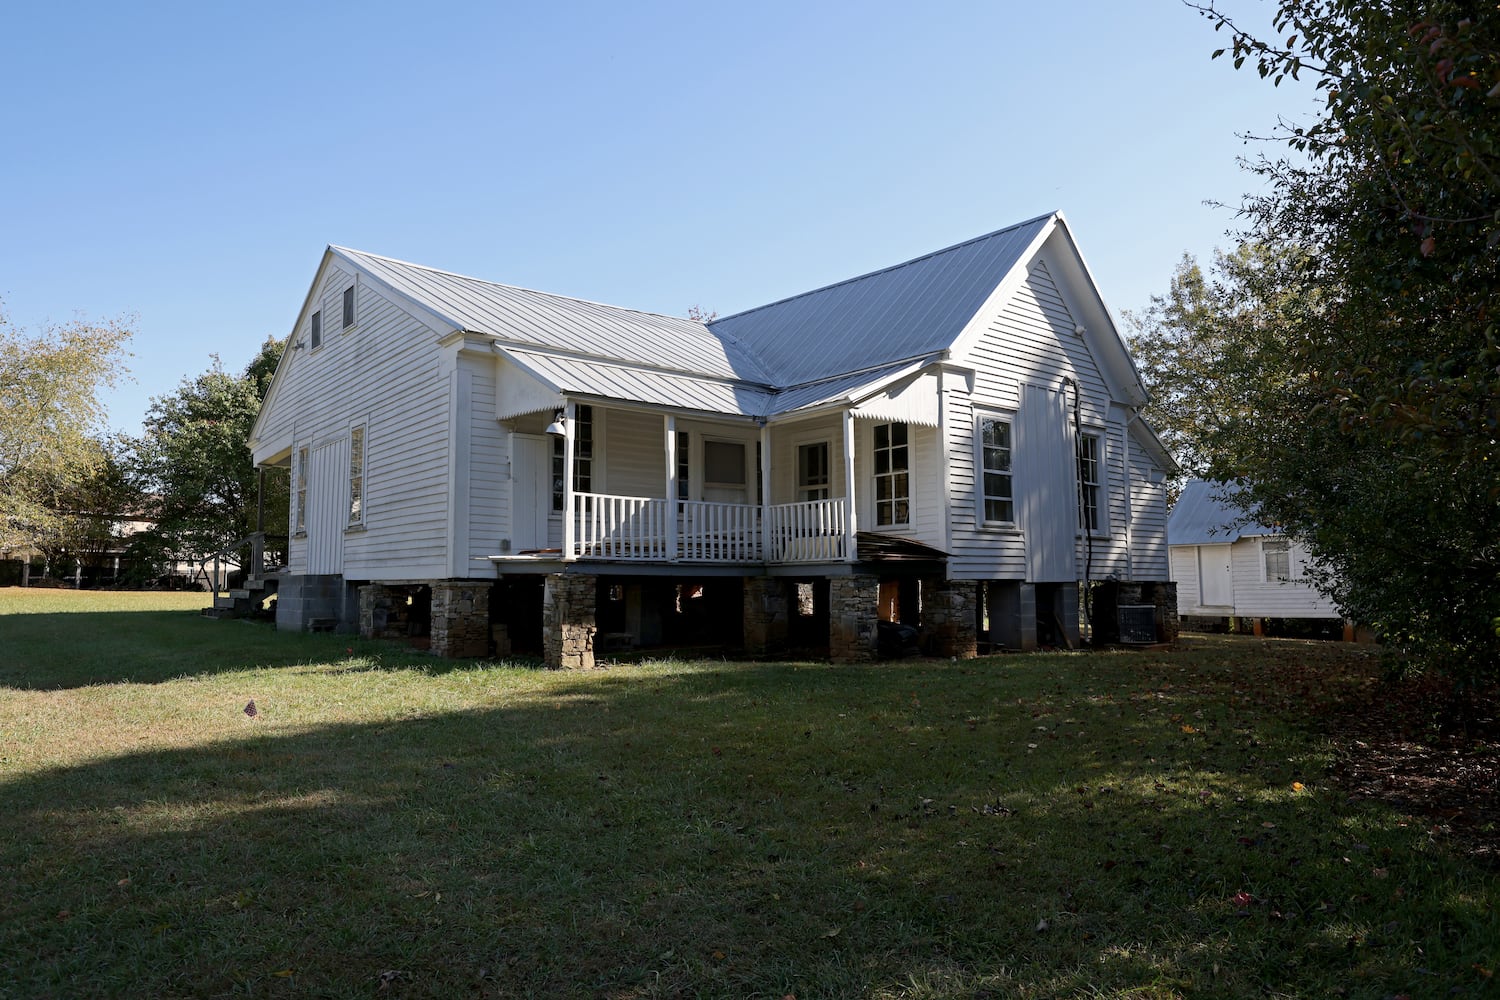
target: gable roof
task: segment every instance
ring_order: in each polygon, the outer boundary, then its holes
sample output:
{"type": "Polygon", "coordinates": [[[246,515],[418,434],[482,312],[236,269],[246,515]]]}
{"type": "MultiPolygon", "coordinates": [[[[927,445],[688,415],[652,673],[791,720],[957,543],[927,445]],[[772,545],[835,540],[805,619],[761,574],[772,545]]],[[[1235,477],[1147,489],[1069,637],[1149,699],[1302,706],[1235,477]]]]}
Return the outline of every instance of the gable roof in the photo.
{"type": "Polygon", "coordinates": [[[762,383],[769,379],[754,357],[695,321],[607,305],[486,281],[339,246],[329,246],[329,252],[365,272],[395,294],[437,316],[456,330],[489,335],[505,342],[540,349],[566,352],[604,360],[762,383]]]}
{"type": "Polygon", "coordinates": [[[1196,480],[1187,482],[1168,519],[1168,545],[1226,544],[1238,541],[1242,538],[1275,535],[1280,531],[1251,520],[1230,499],[1242,491],[1236,484],[1196,480]]]}
{"type": "Polygon", "coordinates": [[[713,334],[736,338],[757,356],[781,388],[876,366],[914,359],[949,349],[995,289],[1017,265],[1056,214],[1050,213],[921,257],[714,321],[707,327],[713,334]]]}
{"type": "MultiPolygon", "coordinates": [[[[992,300],[1025,276],[1028,263],[1061,230],[1070,259],[1078,253],[1060,213],[1051,213],[895,265],[706,324],[486,281],[341,246],[328,246],[303,311],[322,277],[335,264],[355,271],[445,334],[465,332],[490,338],[496,350],[551,391],[570,396],[608,398],[728,415],[764,418],[868,401],[925,367],[949,357],[992,300]]],[[[1098,305],[1110,336],[1101,339],[1107,362],[1133,382],[1134,367],[1101,301],[1098,305]]],[[[1093,283],[1079,257],[1076,280],[1093,283]]],[[[1124,398],[1137,402],[1128,387],[1124,398]]]]}

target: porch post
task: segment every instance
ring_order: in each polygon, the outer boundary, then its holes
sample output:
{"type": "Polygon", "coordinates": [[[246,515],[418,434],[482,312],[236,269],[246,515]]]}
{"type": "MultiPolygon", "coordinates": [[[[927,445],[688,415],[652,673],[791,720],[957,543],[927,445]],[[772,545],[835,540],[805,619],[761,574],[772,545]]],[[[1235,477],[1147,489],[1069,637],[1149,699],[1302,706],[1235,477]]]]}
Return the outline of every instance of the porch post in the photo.
{"type": "Polygon", "coordinates": [[[677,524],[678,470],[675,415],[669,413],[664,415],[665,452],[666,470],[666,509],[665,522],[667,558],[671,561],[678,561],[677,524]]]}
{"type": "Polygon", "coordinates": [[[565,403],[564,429],[563,480],[563,546],[562,557],[565,562],[576,559],[575,545],[576,525],[574,481],[576,403],[570,400],[565,403]]]}
{"type": "Polygon", "coordinates": [[[854,449],[855,445],[854,420],[852,409],[846,408],[842,413],[846,515],[846,561],[852,563],[857,561],[856,543],[857,523],[854,472],[854,449]]]}
{"type": "Polygon", "coordinates": [[[772,547],[770,519],[768,515],[768,507],[772,503],[771,456],[771,443],[768,422],[760,423],[760,474],[761,494],[760,498],[761,540],[761,560],[770,560],[772,547]]]}

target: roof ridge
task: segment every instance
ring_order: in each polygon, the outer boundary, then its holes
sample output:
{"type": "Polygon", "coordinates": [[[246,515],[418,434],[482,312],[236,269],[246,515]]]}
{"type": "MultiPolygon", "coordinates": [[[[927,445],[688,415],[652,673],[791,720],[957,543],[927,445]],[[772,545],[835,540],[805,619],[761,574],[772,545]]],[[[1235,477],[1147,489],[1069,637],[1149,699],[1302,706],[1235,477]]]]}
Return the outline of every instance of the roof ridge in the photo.
{"type": "Polygon", "coordinates": [[[712,331],[713,326],[734,319],[843,286],[887,273],[988,240],[997,236],[1058,216],[1059,212],[1055,210],[946,247],[925,253],[905,261],[844,279],[810,290],[792,295],[724,317],[718,318],[706,326],[712,331]]]}
{"type": "Polygon", "coordinates": [[[612,310],[674,321],[697,326],[714,336],[706,324],[688,318],[606,303],[584,298],[486,279],[472,275],[444,269],[335,244],[329,244],[329,249],[345,254],[356,255],[441,275],[541,296],[589,305],[612,310]]]}

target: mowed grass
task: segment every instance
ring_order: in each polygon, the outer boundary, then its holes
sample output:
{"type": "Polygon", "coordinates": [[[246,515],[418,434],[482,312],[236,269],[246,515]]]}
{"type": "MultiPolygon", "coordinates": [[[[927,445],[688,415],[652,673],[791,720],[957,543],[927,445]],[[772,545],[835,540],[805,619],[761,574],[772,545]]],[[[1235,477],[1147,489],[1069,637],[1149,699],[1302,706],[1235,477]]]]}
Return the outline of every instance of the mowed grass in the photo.
{"type": "Polygon", "coordinates": [[[847,667],[805,663],[657,662],[572,674],[494,663],[450,662],[348,637],[278,634],[266,626],[200,619],[200,597],[0,591],[0,997],[1026,997],[1493,997],[1500,942],[1497,875],[1455,856],[1424,822],[1348,796],[1323,781],[1331,744],[1317,729],[1315,702],[1369,691],[1375,676],[1369,652],[1343,646],[1224,639],[1161,652],[1040,655],[847,667]]]}

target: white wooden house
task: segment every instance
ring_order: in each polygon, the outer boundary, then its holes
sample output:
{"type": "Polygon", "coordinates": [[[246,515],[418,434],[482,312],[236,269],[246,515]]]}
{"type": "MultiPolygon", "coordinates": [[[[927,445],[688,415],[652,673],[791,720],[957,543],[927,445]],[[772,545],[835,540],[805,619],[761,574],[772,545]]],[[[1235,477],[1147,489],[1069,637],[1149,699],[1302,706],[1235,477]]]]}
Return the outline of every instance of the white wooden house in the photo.
{"type": "Polygon", "coordinates": [[[1275,528],[1249,519],[1231,500],[1237,489],[1230,484],[1194,480],[1187,483],[1167,522],[1172,576],[1177,585],[1178,611],[1183,618],[1225,619],[1229,618],[1338,619],[1342,616],[1332,601],[1315,588],[1308,574],[1309,557],[1305,545],[1275,528]]]}
{"type": "Polygon", "coordinates": [[[430,630],[433,648],[452,655],[537,650],[552,664],[590,663],[596,647],[717,642],[763,653],[793,646],[858,660],[874,650],[879,619],[916,625],[931,651],[971,656],[978,641],[1015,648],[1077,640],[1079,582],[1108,579],[1168,587],[1164,477],[1172,461],[1136,411],[1147,399],[1137,373],[1061,214],[1049,214],[901,264],[705,324],[510,287],[331,245],[324,254],[252,434],[256,463],[291,470],[293,538],[276,611],[281,628],[337,624],[373,635],[430,630]]]}

